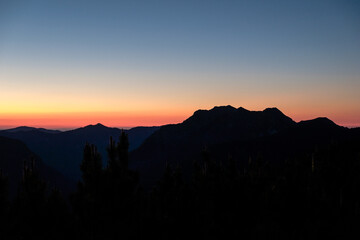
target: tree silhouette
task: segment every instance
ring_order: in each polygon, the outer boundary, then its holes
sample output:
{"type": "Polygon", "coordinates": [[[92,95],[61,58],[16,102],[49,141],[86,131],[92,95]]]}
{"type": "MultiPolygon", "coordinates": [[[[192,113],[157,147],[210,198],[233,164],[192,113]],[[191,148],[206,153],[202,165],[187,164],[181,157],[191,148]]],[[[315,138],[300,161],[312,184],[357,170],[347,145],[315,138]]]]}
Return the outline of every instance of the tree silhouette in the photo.
{"type": "Polygon", "coordinates": [[[102,196],[101,197],[102,185],[102,176],[103,174],[101,157],[97,150],[95,146],[90,144],[86,143],[84,148],[83,155],[83,159],[81,163],[80,168],[82,172],[82,180],[78,184],[78,189],[76,193],[72,196],[72,203],[75,214],[79,217],[80,223],[79,222],[80,231],[83,235],[87,237],[92,238],[96,237],[101,230],[99,226],[101,221],[100,219],[101,215],[101,204],[100,200],[102,196]]]}
{"type": "Polygon", "coordinates": [[[122,231],[120,236],[129,237],[132,233],[131,227],[133,227],[132,223],[134,216],[135,203],[138,186],[138,177],[136,173],[128,169],[128,153],[129,143],[127,135],[123,130],[119,138],[119,142],[117,143],[111,138],[107,149],[108,153],[108,164],[106,169],[104,169],[104,175],[103,192],[104,200],[103,205],[106,206],[103,210],[106,215],[107,221],[104,221],[103,226],[106,232],[108,232],[111,237],[116,238],[120,237],[119,232],[114,229],[121,227],[122,231]]]}
{"type": "Polygon", "coordinates": [[[80,168],[82,172],[82,179],[85,186],[90,188],[91,189],[95,187],[99,182],[101,176],[102,170],[102,162],[100,154],[97,151],[96,147],[87,143],[84,148],[83,159],[80,168]]]}
{"type": "Polygon", "coordinates": [[[14,229],[13,230],[16,234],[18,238],[22,238],[27,237],[32,238],[45,239],[48,232],[42,228],[46,223],[46,191],[47,187],[45,183],[40,179],[37,171],[35,165],[35,158],[31,158],[29,165],[25,160],[23,167],[23,176],[18,193],[15,199],[11,214],[14,229]]]}
{"type": "Polygon", "coordinates": [[[4,227],[8,217],[9,212],[8,191],[8,181],[7,177],[3,175],[2,169],[0,169],[0,232],[5,233],[8,229],[5,228],[7,227],[4,227]]]}
{"type": "Polygon", "coordinates": [[[69,236],[73,231],[73,226],[74,222],[70,215],[69,209],[65,200],[62,196],[60,191],[56,188],[53,188],[50,193],[48,197],[46,209],[46,214],[47,224],[43,227],[49,232],[48,239],[63,239],[69,236]]]}
{"type": "Polygon", "coordinates": [[[122,169],[127,170],[128,168],[128,151],[129,147],[128,134],[123,131],[122,131],[117,148],[118,152],[119,164],[122,169]]]}
{"type": "Polygon", "coordinates": [[[101,156],[97,151],[95,146],[88,144],[85,145],[83,159],[80,168],[82,172],[82,180],[78,185],[78,191],[73,197],[73,204],[74,210],[79,217],[81,228],[85,236],[96,239],[103,238],[116,239],[120,237],[128,237],[133,234],[134,208],[135,210],[136,197],[138,186],[138,177],[136,173],[128,169],[128,150],[129,144],[127,135],[123,130],[118,143],[116,143],[111,136],[107,150],[108,154],[108,163],[106,168],[102,170],[101,163],[101,156]]]}

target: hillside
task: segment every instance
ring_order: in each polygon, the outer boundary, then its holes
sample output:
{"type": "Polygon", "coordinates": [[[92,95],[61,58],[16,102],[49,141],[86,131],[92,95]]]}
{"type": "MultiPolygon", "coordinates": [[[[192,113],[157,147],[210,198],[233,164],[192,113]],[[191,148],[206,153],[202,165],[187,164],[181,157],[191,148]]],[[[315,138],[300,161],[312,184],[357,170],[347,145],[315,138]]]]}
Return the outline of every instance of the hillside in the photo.
{"type": "MultiPolygon", "coordinates": [[[[47,130],[23,127],[9,130],[0,131],[0,136],[21,140],[35,153],[42,158],[46,164],[56,169],[66,176],[77,181],[80,177],[80,171],[79,167],[82,160],[83,150],[86,142],[96,145],[103,158],[103,164],[105,165],[107,161],[107,154],[106,150],[111,136],[116,140],[120,135],[122,130],[117,128],[110,128],[100,124],[96,124],[68,131],[60,132],[52,132],[51,130],[47,130]]],[[[129,149],[132,150],[140,146],[145,139],[158,129],[158,127],[139,127],[125,130],[129,137],[130,145],[129,149]]]]}

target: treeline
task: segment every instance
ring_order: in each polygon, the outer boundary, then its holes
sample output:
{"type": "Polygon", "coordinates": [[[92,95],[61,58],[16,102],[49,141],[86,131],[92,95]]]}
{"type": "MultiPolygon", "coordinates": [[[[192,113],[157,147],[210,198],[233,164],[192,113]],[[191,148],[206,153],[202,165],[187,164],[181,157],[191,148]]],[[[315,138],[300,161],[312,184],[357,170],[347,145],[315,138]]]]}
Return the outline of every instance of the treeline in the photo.
{"type": "Polygon", "coordinates": [[[118,142],[111,139],[108,148],[108,166],[102,166],[102,159],[95,146],[86,143],[81,166],[82,180],[78,183],[77,191],[68,198],[63,198],[57,189],[49,190],[37,174],[34,163],[24,164],[24,173],[20,188],[16,197],[10,202],[7,195],[7,178],[0,172],[0,239],[182,239],[186,238],[209,239],[318,239],[328,237],[346,239],[360,237],[360,145],[356,142],[335,142],[330,145],[319,147],[311,153],[299,153],[288,159],[280,166],[274,167],[259,155],[250,156],[245,167],[240,167],[235,159],[229,157],[220,161],[213,159],[208,151],[204,150],[202,159],[195,163],[191,179],[183,178],[181,168],[167,165],[162,178],[151,191],[145,190],[140,187],[138,174],[128,168],[128,150],[129,144],[127,136],[123,131],[118,142]]]}

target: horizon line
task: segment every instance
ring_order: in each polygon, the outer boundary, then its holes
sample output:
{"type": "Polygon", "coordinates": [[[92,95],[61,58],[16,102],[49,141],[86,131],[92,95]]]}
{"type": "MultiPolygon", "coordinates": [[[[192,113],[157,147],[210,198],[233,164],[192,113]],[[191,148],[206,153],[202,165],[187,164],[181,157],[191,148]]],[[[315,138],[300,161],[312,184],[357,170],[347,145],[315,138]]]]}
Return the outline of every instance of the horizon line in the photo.
{"type": "MultiPolygon", "coordinates": [[[[43,128],[49,130],[68,131],[92,125],[100,124],[110,128],[129,129],[137,127],[147,127],[162,126],[172,124],[178,124],[183,122],[195,113],[200,110],[210,111],[219,107],[231,107],[235,109],[244,109],[253,112],[258,112],[265,111],[268,109],[277,109],[284,115],[290,118],[297,123],[304,121],[312,120],[320,117],[324,117],[328,114],[320,113],[307,115],[302,113],[296,114],[292,111],[285,113],[276,106],[267,107],[260,110],[250,110],[242,105],[238,107],[229,104],[215,105],[211,107],[201,107],[188,113],[173,115],[166,117],[162,114],[161,119],[155,114],[153,115],[140,117],[141,115],[135,117],[132,115],[124,120],[109,113],[103,117],[93,113],[82,116],[78,115],[74,116],[68,116],[64,113],[58,113],[54,115],[50,115],[47,117],[34,115],[21,118],[17,116],[10,116],[0,119],[0,130],[8,130],[20,127],[43,128]]],[[[360,127],[360,122],[354,119],[350,120],[342,119],[331,114],[327,118],[337,125],[348,128],[356,128],[360,127]]]]}
{"type": "MultiPolygon", "coordinates": [[[[99,123],[94,124],[90,124],[79,126],[73,126],[69,127],[59,126],[57,127],[53,126],[29,126],[23,125],[15,126],[0,126],[0,131],[10,130],[18,128],[25,127],[37,129],[51,130],[64,132],[78,129],[90,126],[94,126],[100,124],[108,128],[114,128],[128,130],[139,127],[159,127],[175,123],[171,123],[162,125],[149,125],[125,126],[112,126],[103,124],[99,122],[99,123]]],[[[339,126],[344,127],[351,129],[360,127],[360,125],[356,124],[345,124],[347,125],[340,124],[334,123],[339,126]]],[[[302,121],[309,121],[314,119],[308,119],[306,120],[296,121],[294,122],[298,123],[302,121]]]]}

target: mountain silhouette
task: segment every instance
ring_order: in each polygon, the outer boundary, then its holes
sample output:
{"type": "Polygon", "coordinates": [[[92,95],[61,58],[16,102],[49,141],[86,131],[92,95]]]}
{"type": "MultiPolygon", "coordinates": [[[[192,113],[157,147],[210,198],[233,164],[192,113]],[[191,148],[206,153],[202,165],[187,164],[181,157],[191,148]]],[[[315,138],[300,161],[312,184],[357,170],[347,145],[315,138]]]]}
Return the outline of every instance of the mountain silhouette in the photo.
{"type": "Polygon", "coordinates": [[[284,130],[295,126],[296,124],[292,119],[286,116],[279,110],[275,108],[269,108],[262,111],[249,111],[243,108],[235,108],[231,106],[224,106],[220,107],[215,107],[210,110],[198,110],[189,118],[180,124],[176,124],[163,126],[153,134],[137,149],[130,155],[130,166],[139,171],[145,184],[152,185],[158,178],[164,170],[165,164],[180,165],[186,173],[192,168],[193,162],[197,159],[201,159],[201,150],[208,149],[215,145],[241,141],[248,141],[259,138],[273,135],[284,130]]]}
{"type": "MultiPolygon", "coordinates": [[[[234,158],[239,166],[246,168],[250,159],[257,159],[262,158],[273,162],[272,166],[276,167],[295,155],[311,155],[315,149],[323,147],[333,143],[355,139],[360,135],[360,130],[341,127],[324,117],[297,123],[285,115],[278,108],[267,108],[262,111],[250,111],[243,108],[235,108],[231,106],[217,106],[210,110],[199,110],[180,124],[171,124],[160,127],[138,127],[127,130],[130,146],[130,156],[129,167],[140,172],[142,184],[149,186],[153,186],[163,173],[165,166],[180,167],[186,177],[191,175],[191,170],[195,162],[201,160],[205,150],[213,159],[222,160],[230,158],[234,158]]],[[[119,128],[109,128],[99,123],[68,131],[60,132],[53,132],[35,128],[21,127],[14,129],[0,131],[0,135],[21,140],[48,165],[56,169],[66,176],[78,180],[80,176],[79,166],[82,159],[84,145],[88,142],[95,145],[102,156],[103,166],[107,165],[107,154],[106,150],[110,136],[117,140],[121,133],[119,128]]]]}
{"type": "Polygon", "coordinates": [[[310,156],[316,149],[328,146],[334,142],[357,141],[360,135],[358,129],[350,129],[339,126],[327,118],[318,118],[297,123],[285,115],[278,108],[268,108],[262,111],[250,111],[243,108],[235,108],[231,106],[222,106],[207,110],[198,110],[192,116],[181,123],[163,126],[146,140],[141,146],[130,154],[130,167],[139,171],[142,183],[147,186],[152,186],[158,181],[166,166],[169,165],[174,168],[180,167],[185,176],[191,176],[191,170],[195,162],[202,159],[204,150],[215,160],[223,161],[229,158],[235,159],[240,168],[246,168],[250,159],[265,159],[272,162],[272,167],[278,167],[284,164],[291,157],[303,155],[310,156]]]}
{"type": "MultiPolygon", "coordinates": [[[[106,149],[108,145],[110,137],[118,139],[122,130],[117,128],[109,128],[99,123],[97,124],[84,127],[68,131],[60,132],[54,134],[51,130],[47,131],[40,129],[25,127],[15,129],[0,131],[0,135],[10,138],[21,140],[35,153],[41,157],[46,164],[56,169],[66,176],[77,181],[80,177],[80,171],[79,167],[82,160],[84,147],[87,142],[96,145],[102,156],[104,165],[106,164],[107,158],[107,154],[106,149]]],[[[129,137],[130,145],[129,149],[132,150],[140,146],[145,139],[159,128],[157,127],[137,127],[127,130],[126,131],[129,137]]]]}
{"type": "Polygon", "coordinates": [[[55,187],[63,191],[66,195],[75,189],[75,182],[72,181],[65,177],[55,169],[48,166],[35,154],[29,150],[27,146],[21,141],[0,136],[0,168],[3,175],[7,176],[9,184],[9,192],[10,196],[14,196],[17,190],[23,174],[24,162],[30,165],[31,161],[35,161],[34,162],[35,171],[37,171],[42,179],[46,182],[49,187],[55,187]]]}

